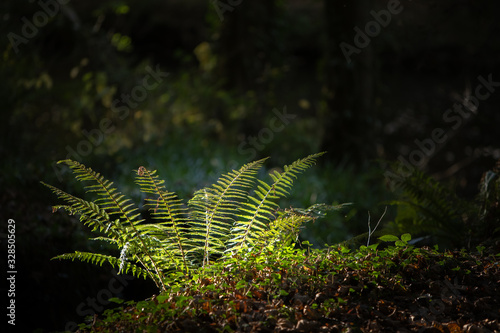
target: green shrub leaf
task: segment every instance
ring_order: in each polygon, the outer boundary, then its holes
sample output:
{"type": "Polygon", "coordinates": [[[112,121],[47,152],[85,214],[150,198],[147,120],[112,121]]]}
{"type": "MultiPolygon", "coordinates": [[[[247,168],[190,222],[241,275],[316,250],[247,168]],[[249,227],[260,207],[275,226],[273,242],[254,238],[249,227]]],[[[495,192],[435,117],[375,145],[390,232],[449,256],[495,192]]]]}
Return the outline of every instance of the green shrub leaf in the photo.
{"type": "Polygon", "coordinates": [[[382,241],[389,242],[395,242],[400,240],[397,236],[391,235],[385,235],[378,238],[379,239],[382,241]]]}

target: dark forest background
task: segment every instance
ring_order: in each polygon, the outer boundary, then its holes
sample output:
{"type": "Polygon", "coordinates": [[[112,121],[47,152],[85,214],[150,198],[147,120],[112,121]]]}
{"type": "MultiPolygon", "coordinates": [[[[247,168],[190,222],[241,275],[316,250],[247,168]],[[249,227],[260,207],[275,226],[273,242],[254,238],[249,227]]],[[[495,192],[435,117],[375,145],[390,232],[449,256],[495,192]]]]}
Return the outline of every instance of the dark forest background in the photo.
{"type": "MultiPolygon", "coordinates": [[[[213,182],[222,173],[259,158],[270,156],[269,169],[318,151],[329,151],[317,166],[300,179],[287,205],[303,207],[315,203],[355,203],[348,211],[314,223],[302,236],[317,245],[332,244],[366,231],[367,211],[378,217],[393,194],[386,174],[386,163],[394,160],[418,161],[418,167],[454,189],[466,199],[475,196],[480,176],[500,158],[500,27],[498,2],[461,0],[420,1],[240,0],[196,0],[36,1],[4,0],[0,5],[0,74],[1,142],[0,199],[2,262],[6,259],[6,220],[16,220],[17,320],[19,330],[63,331],[69,321],[82,322],[77,307],[106,288],[113,277],[109,267],[97,268],[80,263],[49,261],[57,254],[96,247],[87,241],[89,234],[76,217],[51,213],[51,206],[59,201],[38,182],[43,181],[80,196],[85,194],[68,171],[54,164],[57,159],[74,158],[114,181],[124,193],[140,203],[140,195],[133,183],[133,173],[141,164],[157,170],[172,191],[187,199],[197,189],[213,182]],[[447,138],[430,144],[439,128],[447,138]]],[[[151,283],[134,280],[116,297],[142,300],[156,291],[151,283]]]]}

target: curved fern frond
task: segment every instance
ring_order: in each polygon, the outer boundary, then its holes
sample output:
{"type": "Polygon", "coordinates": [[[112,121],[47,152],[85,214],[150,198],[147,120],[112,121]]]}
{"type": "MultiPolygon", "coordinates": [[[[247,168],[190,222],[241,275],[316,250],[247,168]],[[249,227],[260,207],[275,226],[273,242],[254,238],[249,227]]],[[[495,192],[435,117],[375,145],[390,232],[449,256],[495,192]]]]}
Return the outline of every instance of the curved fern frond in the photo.
{"type": "Polygon", "coordinates": [[[111,244],[111,245],[115,245],[120,248],[118,240],[112,238],[99,236],[100,237],[95,237],[88,239],[94,241],[99,241],[111,244]]]}
{"type": "Polygon", "coordinates": [[[254,185],[256,175],[264,162],[267,158],[249,163],[243,166],[237,171],[234,170],[220,177],[216,183],[210,187],[202,189],[196,192],[188,204],[191,210],[190,233],[191,239],[194,245],[193,251],[202,253],[202,261],[204,265],[209,263],[211,254],[221,255],[226,248],[225,244],[238,214],[238,209],[242,203],[246,201],[249,189],[254,185]]]}
{"type": "Polygon", "coordinates": [[[111,220],[111,216],[119,217],[115,222],[116,226],[120,229],[120,244],[123,245],[127,243],[138,243],[137,246],[141,248],[146,257],[138,257],[139,262],[146,268],[151,267],[156,271],[158,279],[154,279],[155,283],[163,290],[165,289],[163,282],[163,276],[159,268],[154,260],[151,256],[142,236],[136,226],[145,221],[140,216],[140,214],[130,199],[125,198],[117,189],[113,187],[113,182],[105,179],[98,173],[78,162],[71,160],[63,160],[58,162],[68,165],[75,175],[76,180],[83,182],[89,182],[90,184],[85,186],[86,192],[95,192],[98,196],[94,203],[108,214],[111,220]],[[148,258],[149,265],[145,262],[144,258],[148,258]]]}
{"type": "Polygon", "coordinates": [[[307,208],[288,208],[283,210],[279,209],[277,218],[271,221],[269,228],[256,237],[259,241],[257,245],[262,248],[267,245],[273,245],[278,243],[282,246],[288,246],[293,242],[297,242],[300,229],[304,227],[304,224],[325,216],[328,211],[337,210],[341,209],[351,203],[346,203],[334,206],[325,204],[315,204],[307,208]]]}
{"type": "Polygon", "coordinates": [[[61,205],[53,206],[53,212],[59,209],[63,209],[72,215],[80,215],[80,221],[85,225],[91,228],[92,231],[99,231],[117,238],[121,231],[116,226],[116,225],[110,222],[110,218],[108,213],[98,205],[92,202],[87,201],[69,194],[49,184],[42,182],[41,183],[45,186],[51,189],[59,198],[71,205],[61,205]]]}
{"type": "Polygon", "coordinates": [[[113,268],[122,266],[121,272],[125,272],[127,275],[130,271],[132,276],[146,278],[147,276],[151,277],[151,272],[140,267],[130,262],[124,262],[117,258],[112,256],[95,253],[75,251],[74,253],[68,253],[56,256],[50,260],[78,260],[84,262],[90,263],[101,266],[105,263],[109,263],[113,268]]]}
{"type": "Polygon", "coordinates": [[[94,202],[97,204],[111,216],[116,215],[120,220],[120,224],[126,227],[133,226],[143,221],[140,217],[140,214],[132,202],[123,195],[113,186],[113,182],[106,180],[103,176],[82,164],[78,162],[70,160],[64,160],[57,162],[67,164],[75,175],[75,177],[78,181],[91,183],[85,186],[86,192],[94,192],[100,197],[94,202]]]}
{"type": "Polygon", "coordinates": [[[164,185],[164,180],[160,180],[156,174],[156,170],[150,171],[141,166],[137,172],[136,183],[140,186],[140,190],[145,193],[151,194],[156,198],[145,198],[145,206],[150,209],[153,220],[159,220],[159,223],[140,226],[138,228],[145,234],[155,237],[161,242],[163,251],[169,258],[180,257],[183,263],[182,268],[186,272],[189,266],[187,263],[187,253],[189,249],[189,245],[187,241],[187,226],[186,209],[182,201],[174,193],[167,191],[164,185]],[[175,246],[168,246],[171,244],[175,244],[175,246]]]}
{"type": "Polygon", "coordinates": [[[316,158],[325,153],[317,153],[298,160],[290,165],[284,167],[284,172],[273,171],[270,175],[274,182],[271,186],[261,180],[257,180],[258,184],[255,193],[256,197],[248,196],[249,201],[241,204],[241,212],[238,216],[238,220],[231,231],[231,238],[229,242],[230,250],[237,250],[247,247],[253,247],[258,241],[258,237],[269,231],[269,224],[275,217],[275,211],[279,206],[275,201],[280,198],[288,195],[290,190],[297,175],[311,166],[315,163],[316,158]]]}
{"type": "Polygon", "coordinates": [[[277,243],[287,246],[291,244],[292,242],[297,241],[299,230],[304,224],[312,220],[313,218],[306,215],[294,213],[287,214],[282,214],[270,223],[269,230],[262,232],[262,236],[258,240],[258,245],[261,247],[265,245],[273,245],[277,243]]]}

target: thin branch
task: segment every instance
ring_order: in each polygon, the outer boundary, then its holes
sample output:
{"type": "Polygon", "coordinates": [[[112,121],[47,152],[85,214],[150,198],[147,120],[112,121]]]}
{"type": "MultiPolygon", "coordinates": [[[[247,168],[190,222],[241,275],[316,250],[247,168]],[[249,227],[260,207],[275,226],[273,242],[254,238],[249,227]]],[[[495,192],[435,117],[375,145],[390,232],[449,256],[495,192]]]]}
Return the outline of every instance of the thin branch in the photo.
{"type": "Polygon", "coordinates": [[[383,213],[377,223],[372,232],[371,227],[371,218],[369,210],[368,213],[368,230],[369,228],[368,234],[367,247],[369,246],[371,235],[375,232],[381,221],[385,215],[387,210],[387,206],[386,206],[383,213]]]}

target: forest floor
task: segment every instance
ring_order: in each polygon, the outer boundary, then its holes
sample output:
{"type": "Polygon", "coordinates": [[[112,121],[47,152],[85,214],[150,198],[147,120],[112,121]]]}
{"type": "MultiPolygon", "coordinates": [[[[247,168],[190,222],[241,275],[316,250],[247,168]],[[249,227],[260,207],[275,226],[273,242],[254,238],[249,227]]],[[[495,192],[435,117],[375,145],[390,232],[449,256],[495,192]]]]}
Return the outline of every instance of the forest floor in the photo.
{"type": "Polygon", "coordinates": [[[500,247],[498,242],[490,247],[478,247],[476,252],[458,251],[439,252],[435,249],[399,245],[378,249],[376,245],[352,251],[341,247],[334,247],[323,250],[293,249],[233,257],[173,287],[168,294],[161,294],[144,301],[123,303],[121,307],[108,311],[82,326],[81,332],[279,332],[440,332],[444,333],[471,332],[500,332],[500,247]]]}

